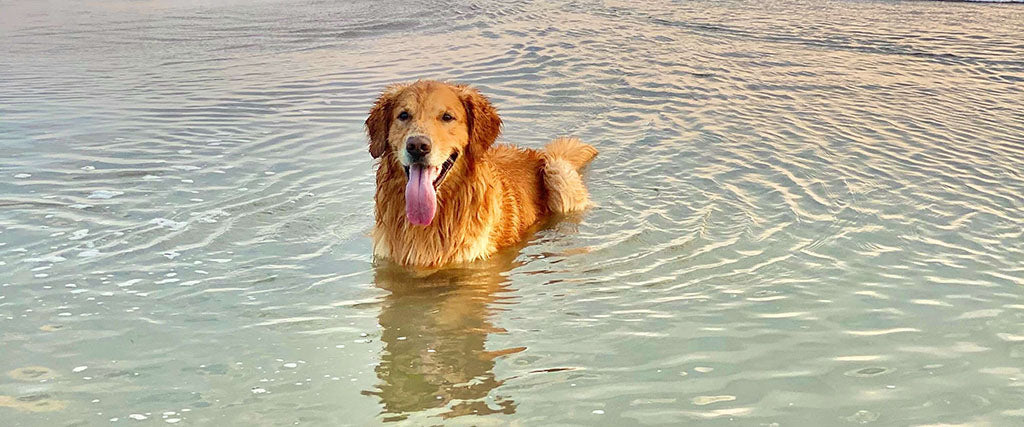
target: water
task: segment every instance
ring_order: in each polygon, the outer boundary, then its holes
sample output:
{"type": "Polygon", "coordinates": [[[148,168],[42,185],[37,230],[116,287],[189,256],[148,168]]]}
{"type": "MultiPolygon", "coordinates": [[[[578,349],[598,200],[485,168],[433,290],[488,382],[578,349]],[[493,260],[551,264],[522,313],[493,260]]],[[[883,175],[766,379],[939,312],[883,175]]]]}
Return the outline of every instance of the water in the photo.
{"type": "Polygon", "coordinates": [[[1024,417],[1024,9],[1016,5],[936,2],[798,1],[524,3],[348,2],[1,1],[0,30],[0,419],[5,426],[102,425],[132,423],[202,425],[548,424],[906,425],[944,423],[1019,425],[1024,417]],[[503,140],[535,148],[558,134],[578,135],[602,151],[585,176],[597,206],[579,217],[549,224],[525,244],[472,267],[419,279],[371,260],[373,172],[361,121],[383,85],[422,77],[473,83],[493,99],[507,123],[503,140]]]}

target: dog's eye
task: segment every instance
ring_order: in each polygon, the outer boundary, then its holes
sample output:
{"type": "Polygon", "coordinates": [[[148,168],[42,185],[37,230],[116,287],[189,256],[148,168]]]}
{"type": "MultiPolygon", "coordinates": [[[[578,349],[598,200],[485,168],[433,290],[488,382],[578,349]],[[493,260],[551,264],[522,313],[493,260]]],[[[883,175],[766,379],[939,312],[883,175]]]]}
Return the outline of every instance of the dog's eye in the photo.
{"type": "Polygon", "coordinates": [[[400,114],[396,117],[400,120],[404,121],[409,119],[410,118],[410,114],[408,112],[404,111],[403,111],[399,113],[400,114]]]}
{"type": "Polygon", "coordinates": [[[452,115],[448,113],[444,113],[441,118],[442,118],[443,121],[448,122],[452,121],[455,119],[452,115]]]}

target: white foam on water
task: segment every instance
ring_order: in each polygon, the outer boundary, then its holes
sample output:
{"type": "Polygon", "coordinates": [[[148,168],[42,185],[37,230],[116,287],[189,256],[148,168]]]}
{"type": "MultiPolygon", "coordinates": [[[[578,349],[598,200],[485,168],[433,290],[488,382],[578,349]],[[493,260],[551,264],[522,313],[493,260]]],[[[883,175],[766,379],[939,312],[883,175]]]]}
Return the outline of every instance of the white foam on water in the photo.
{"type": "Polygon", "coordinates": [[[221,217],[227,217],[231,215],[225,211],[221,209],[209,210],[211,211],[199,212],[190,214],[191,216],[196,218],[197,221],[204,223],[218,223],[217,219],[221,217]]]}
{"type": "Polygon", "coordinates": [[[67,260],[64,257],[56,255],[47,255],[47,256],[32,258],[26,258],[21,262],[28,263],[55,263],[67,260]]]}
{"type": "Polygon", "coordinates": [[[129,287],[134,285],[140,282],[142,282],[142,279],[132,279],[121,283],[116,286],[120,287],[129,287]]]}
{"type": "Polygon", "coordinates": [[[149,221],[148,224],[155,225],[166,228],[168,228],[175,231],[183,229],[187,226],[187,222],[183,222],[175,221],[169,219],[163,218],[156,218],[149,221]]]}
{"type": "Polygon", "coordinates": [[[92,199],[108,199],[119,196],[124,194],[124,192],[113,190],[96,190],[91,193],[87,198],[92,199]]]}

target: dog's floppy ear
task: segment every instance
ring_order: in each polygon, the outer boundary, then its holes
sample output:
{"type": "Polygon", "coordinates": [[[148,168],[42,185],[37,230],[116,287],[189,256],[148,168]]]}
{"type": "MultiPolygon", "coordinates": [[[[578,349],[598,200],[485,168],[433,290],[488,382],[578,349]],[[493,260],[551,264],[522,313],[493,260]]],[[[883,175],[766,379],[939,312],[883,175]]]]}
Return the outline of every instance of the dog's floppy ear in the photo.
{"type": "Polygon", "coordinates": [[[502,122],[496,110],[487,98],[476,89],[465,85],[458,86],[460,97],[467,114],[467,124],[469,132],[469,149],[472,154],[482,154],[494,143],[501,131],[502,122]]]}
{"type": "Polygon", "coordinates": [[[397,96],[402,90],[408,86],[404,84],[394,84],[388,86],[379,97],[370,111],[365,123],[369,140],[369,152],[373,158],[378,158],[382,156],[387,148],[387,140],[393,114],[392,110],[397,96]]]}

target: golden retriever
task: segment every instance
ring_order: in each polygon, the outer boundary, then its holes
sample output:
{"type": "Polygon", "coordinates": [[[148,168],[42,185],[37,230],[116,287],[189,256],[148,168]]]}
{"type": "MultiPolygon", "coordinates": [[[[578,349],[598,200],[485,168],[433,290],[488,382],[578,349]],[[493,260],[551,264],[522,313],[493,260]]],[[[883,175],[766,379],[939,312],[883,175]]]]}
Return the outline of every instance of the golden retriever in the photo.
{"type": "Polygon", "coordinates": [[[375,256],[413,267],[434,268],[486,258],[501,248],[517,243],[537,221],[553,213],[567,213],[583,210],[589,205],[588,194],[579,172],[597,154],[597,150],[575,138],[557,138],[541,150],[494,144],[500,132],[502,121],[488,99],[473,87],[433,81],[419,81],[409,84],[398,84],[387,87],[373,106],[366,121],[370,155],[379,161],[376,172],[375,225],[372,235],[375,256]]]}

